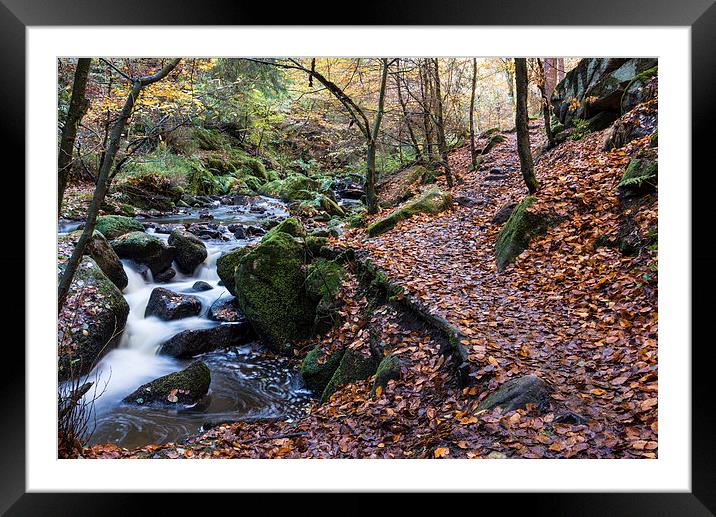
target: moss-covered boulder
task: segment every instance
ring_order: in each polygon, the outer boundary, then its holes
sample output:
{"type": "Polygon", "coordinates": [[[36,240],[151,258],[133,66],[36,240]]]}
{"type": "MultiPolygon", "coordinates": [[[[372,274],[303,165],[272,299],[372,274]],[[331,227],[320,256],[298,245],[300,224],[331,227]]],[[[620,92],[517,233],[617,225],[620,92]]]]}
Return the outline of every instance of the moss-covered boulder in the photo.
{"type": "Polygon", "coordinates": [[[340,349],[328,354],[324,353],[318,345],[307,354],[302,363],[301,368],[301,374],[307,388],[317,393],[322,393],[328,384],[339,365],[344,353],[344,349],[340,349]]]}
{"type": "Polygon", "coordinates": [[[379,220],[368,226],[367,231],[368,235],[372,237],[390,230],[401,221],[420,213],[424,213],[437,214],[449,208],[452,204],[452,197],[450,193],[441,191],[438,187],[434,187],[426,191],[415,200],[394,211],[384,219],[379,220]]]}
{"type": "Polygon", "coordinates": [[[335,391],[340,387],[347,384],[366,379],[375,374],[379,363],[379,360],[371,354],[366,355],[359,351],[347,347],[338,366],[322,394],[321,399],[322,403],[326,402],[335,391]]]}
{"type": "Polygon", "coordinates": [[[336,301],[336,296],[346,274],[342,266],[336,262],[320,258],[308,266],[305,284],[307,295],[313,300],[317,301],[315,313],[314,328],[316,333],[323,333],[330,329],[336,320],[339,307],[336,301]]]}
{"type": "Polygon", "coordinates": [[[305,230],[298,219],[292,217],[284,220],[269,230],[262,240],[265,240],[275,233],[285,233],[294,237],[304,237],[306,234],[305,230]]]}
{"type": "Polygon", "coordinates": [[[172,246],[168,246],[161,238],[138,231],[125,234],[111,241],[110,244],[119,257],[132,260],[149,267],[153,275],[157,275],[165,271],[170,268],[174,259],[177,250],[172,246]]]}
{"type": "Polygon", "coordinates": [[[168,240],[168,244],[176,249],[176,253],[175,260],[180,271],[186,274],[191,274],[198,265],[204,262],[208,255],[205,244],[196,236],[181,228],[176,228],[170,234],[168,240]]]}
{"type": "MultiPolygon", "coordinates": [[[[128,278],[120,259],[101,232],[95,230],[92,236],[87,243],[85,249],[85,255],[91,256],[102,271],[120,290],[124,289],[128,283],[128,278]]],[[[69,238],[75,245],[82,233],[81,229],[70,234],[69,238]]]]}
{"type": "Polygon", "coordinates": [[[243,247],[232,250],[221,255],[217,260],[217,273],[226,288],[232,295],[236,294],[234,287],[234,280],[235,272],[241,258],[249,252],[250,248],[243,247]]]}
{"type": "Polygon", "coordinates": [[[152,209],[166,212],[174,210],[176,205],[181,199],[183,192],[182,188],[174,184],[164,175],[157,173],[147,173],[128,178],[125,182],[118,185],[117,189],[121,194],[120,199],[124,202],[136,207],[148,210],[152,209]]]}
{"type": "Polygon", "coordinates": [[[399,380],[401,376],[401,366],[400,361],[397,356],[391,354],[383,358],[378,366],[376,373],[371,395],[375,395],[379,386],[383,391],[390,380],[399,380]]]}
{"type": "Polygon", "coordinates": [[[199,401],[208,391],[211,380],[211,375],[208,366],[202,361],[197,361],[185,369],[156,379],[140,387],[122,400],[126,403],[141,405],[152,404],[157,404],[173,406],[182,405],[192,405],[199,401]]]}
{"type": "Polygon", "coordinates": [[[305,289],[304,254],[303,245],[290,235],[283,232],[275,232],[241,258],[235,270],[234,286],[237,303],[258,334],[272,351],[291,352],[290,341],[309,337],[314,324],[316,303],[308,297],[305,289]]]}
{"type": "Polygon", "coordinates": [[[658,162],[654,153],[646,153],[639,157],[632,159],[627,166],[621,179],[617,186],[618,190],[625,196],[637,196],[655,192],[657,187],[658,179],[658,162]]]}
{"type": "MultiPolygon", "coordinates": [[[[102,271],[92,258],[84,256],[74,276],[67,299],[69,304],[79,302],[80,298],[93,301],[89,306],[93,310],[85,310],[85,304],[69,315],[63,311],[60,315],[59,327],[61,334],[58,352],[58,375],[60,381],[88,373],[101,357],[118,345],[129,313],[129,306],[119,290],[102,271]]],[[[62,264],[59,271],[65,270],[62,264]]]]}
{"type": "Polygon", "coordinates": [[[382,194],[380,201],[380,206],[384,208],[391,208],[411,198],[416,194],[418,187],[421,183],[431,183],[435,181],[437,172],[422,165],[418,164],[392,173],[378,184],[377,191],[382,194]]]}
{"type": "Polygon", "coordinates": [[[480,154],[484,155],[487,154],[499,144],[504,142],[508,139],[505,136],[499,133],[495,132],[489,136],[487,142],[485,146],[482,150],[480,154]]]}
{"type": "Polygon", "coordinates": [[[99,216],[96,221],[95,230],[103,234],[106,239],[111,240],[115,239],[120,236],[131,232],[144,231],[142,224],[136,220],[128,217],[116,215],[99,216]]]}
{"type": "Polygon", "coordinates": [[[483,400],[478,407],[478,411],[489,410],[500,406],[504,412],[513,411],[517,409],[525,408],[527,404],[531,404],[541,411],[545,411],[549,409],[550,405],[550,394],[552,390],[548,384],[537,376],[529,375],[509,380],[483,400]]]}
{"type": "Polygon", "coordinates": [[[556,224],[558,220],[555,216],[530,209],[535,200],[533,196],[528,196],[514,208],[510,217],[501,229],[496,241],[495,248],[496,259],[498,271],[502,271],[511,262],[526,249],[533,238],[546,233],[549,228],[556,224]]]}
{"type": "Polygon", "coordinates": [[[312,200],[319,189],[319,183],[309,177],[299,174],[292,174],[281,180],[270,181],[259,188],[259,193],[269,196],[278,197],[287,201],[312,200]]]}

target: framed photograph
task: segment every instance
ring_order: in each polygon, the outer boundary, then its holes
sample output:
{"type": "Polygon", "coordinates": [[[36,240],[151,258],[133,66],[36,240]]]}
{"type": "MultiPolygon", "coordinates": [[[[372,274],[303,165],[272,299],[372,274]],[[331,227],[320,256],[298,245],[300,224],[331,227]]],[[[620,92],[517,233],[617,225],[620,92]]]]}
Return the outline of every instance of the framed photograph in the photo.
{"type": "Polygon", "coordinates": [[[126,512],[127,493],[144,492],[529,492],[529,507],[538,514],[711,515],[716,511],[713,435],[706,341],[695,330],[709,320],[712,256],[705,243],[709,187],[693,188],[691,171],[713,169],[707,128],[712,124],[716,9],[709,0],[675,4],[554,2],[548,7],[518,0],[483,7],[455,2],[363,6],[351,26],[337,25],[298,6],[275,10],[219,2],[85,5],[1,0],[5,154],[25,164],[6,169],[8,199],[25,199],[7,218],[11,228],[24,224],[25,254],[14,230],[5,263],[8,278],[24,284],[8,290],[4,309],[9,325],[25,316],[25,353],[8,341],[2,393],[6,427],[1,508],[10,515],[126,512]],[[24,308],[13,294],[25,287],[24,308]]]}

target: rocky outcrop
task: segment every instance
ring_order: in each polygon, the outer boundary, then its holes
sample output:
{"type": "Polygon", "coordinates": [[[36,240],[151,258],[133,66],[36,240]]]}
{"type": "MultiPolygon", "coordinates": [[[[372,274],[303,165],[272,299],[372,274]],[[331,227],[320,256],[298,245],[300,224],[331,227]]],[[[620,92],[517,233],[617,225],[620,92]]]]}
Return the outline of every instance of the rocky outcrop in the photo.
{"type": "Polygon", "coordinates": [[[189,358],[215,350],[245,344],[252,339],[253,333],[250,325],[246,322],[240,323],[229,323],[206,329],[188,330],[180,332],[161,345],[158,354],[181,358],[189,358]]]}
{"type": "Polygon", "coordinates": [[[92,258],[84,256],[75,274],[70,290],[69,300],[79,295],[80,291],[90,293],[95,303],[92,311],[81,311],[81,317],[76,324],[60,324],[63,334],[60,339],[60,346],[58,352],[58,380],[63,381],[71,377],[87,374],[102,356],[118,345],[129,311],[129,306],[119,290],[102,271],[92,258]]]}
{"type": "Polygon", "coordinates": [[[514,209],[498,235],[495,246],[495,252],[498,271],[502,271],[511,262],[526,249],[533,238],[546,233],[548,229],[558,223],[559,219],[552,214],[536,211],[531,208],[534,203],[534,196],[528,196],[520,203],[514,209]]]}
{"type": "Polygon", "coordinates": [[[618,119],[612,126],[605,136],[603,150],[609,151],[615,148],[621,148],[636,139],[652,135],[656,132],[658,124],[658,108],[655,102],[650,102],[638,106],[618,119]]]}
{"type": "Polygon", "coordinates": [[[155,236],[147,234],[143,232],[133,232],[122,235],[111,241],[111,246],[119,257],[132,260],[141,264],[148,266],[154,276],[159,274],[170,268],[176,253],[176,249],[172,246],[168,246],[163,240],[155,236]]]}
{"type": "Polygon", "coordinates": [[[207,250],[205,244],[198,238],[185,230],[176,228],[172,231],[168,239],[168,244],[176,249],[175,260],[180,271],[186,274],[191,274],[198,265],[204,262],[207,257],[207,250]]]}
{"type": "Polygon", "coordinates": [[[626,197],[638,196],[655,192],[657,187],[658,177],[658,161],[655,150],[648,148],[629,162],[617,187],[621,194],[626,197]]]}
{"type": "Polygon", "coordinates": [[[572,70],[564,78],[556,87],[551,100],[555,115],[566,128],[572,127],[576,119],[588,120],[602,112],[610,112],[618,116],[634,107],[640,101],[640,97],[635,93],[645,81],[656,73],[657,58],[585,58],[572,70]]]}
{"type": "Polygon", "coordinates": [[[341,361],[344,351],[342,348],[330,354],[324,354],[318,345],[307,354],[302,363],[301,370],[301,374],[306,387],[317,393],[322,393],[325,388],[328,384],[341,361]]]}
{"type": "Polygon", "coordinates": [[[173,406],[181,405],[185,406],[194,404],[207,394],[211,380],[210,370],[204,362],[197,361],[185,369],[159,378],[141,386],[131,394],[124,398],[122,402],[140,405],[155,404],[173,406]]]}
{"type": "Polygon", "coordinates": [[[144,228],[140,222],[132,218],[116,215],[97,216],[95,230],[103,234],[107,240],[112,240],[122,235],[135,231],[143,232],[144,228]]]}
{"type": "Polygon", "coordinates": [[[438,187],[433,187],[422,194],[415,200],[410,202],[394,211],[387,217],[379,220],[368,226],[367,231],[368,235],[372,237],[379,235],[393,228],[401,221],[409,218],[416,214],[423,213],[437,214],[449,208],[452,204],[452,197],[450,193],[441,191],[438,187]]]}
{"type": "Polygon", "coordinates": [[[121,194],[121,199],[126,202],[134,206],[147,210],[157,210],[161,212],[172,211],[177,203],[181,200],[183,193],[182,189],[174,185],[165,177],[158,174],[145,174],[129,178],[126,182],[119,185],[117,189],[121,194]]]}
{"type": "Polygon", "coordinates": [[[201,303],[199,299],[193,296],[177,293],[164,288],[155,288],[151,294],[145,312],[144,316],[147,317],[155,316],[166,321],[179,319],[198,315],[201,311],[201,303]]]}

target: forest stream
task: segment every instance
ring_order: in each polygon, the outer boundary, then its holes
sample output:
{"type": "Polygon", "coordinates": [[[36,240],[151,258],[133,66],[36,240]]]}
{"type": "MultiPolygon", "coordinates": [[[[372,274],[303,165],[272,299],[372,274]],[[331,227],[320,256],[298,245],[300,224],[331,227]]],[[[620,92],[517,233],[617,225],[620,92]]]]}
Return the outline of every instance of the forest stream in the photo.
{"type": "MultiPolygon", "coordinates": [[[[208,395],[194,406],[178,410],[124,403],[122,399],[141,385],[158,377],[186,368],[194,359],[183,360],[157,354],[162,343],[181,331],[210,328],[221,324],[206,317],[210,306],[218,300],[232,297],[220,283],[215,261],[225,251],[247,244],[258,238],[237,239],[228,231],[222,236],[229,240],[213,239],[205,241],[208,257],[191,275],[178,274],[168,282],[155,283],[149,270],[142,272],[136,264],[128,260],[122,261],[129,283],[122,293],[131,308],[119,347],[109,352],[88,376],[89,381],[96,381],[98,398],[95,403],[96,428],[89,443],[112,443],[127,448],[178,441],[199,431],[207,421],[270,418],[291,418],[299,415],[312,393],[305,389],[299,374],[284,358],[264,354],[259,342],[206,353],[200,357],[211,370],[211,383],[208,395]],[[190,294],[200,299],[203,309],[198,316],[165,322],[154,316],[144,318],[144,314],[151,292],[157,287],[163,287],[179,293],[190,294]],[[197,292],[191,287],[199,280],[208,283],[213,289],[197,292]]],[[[214,217],[211,222],[223,225],[238,223],[247,225],[258,224],[268,217],[284,218],[288,213],[279,201],[260,198],[248,206],[221,205],[202,210],[143,219],[142,223],[171,224],[206,223],[207,213],[214,217]]],[[[72,224],[62,224],[59,233],[75,230],[72,224]]],[[[169,234],[156,233],[150,227],[147,232],[166,240],[169,234]]],[[[95,393],[93,388],[86,397],[95,393]]]]}

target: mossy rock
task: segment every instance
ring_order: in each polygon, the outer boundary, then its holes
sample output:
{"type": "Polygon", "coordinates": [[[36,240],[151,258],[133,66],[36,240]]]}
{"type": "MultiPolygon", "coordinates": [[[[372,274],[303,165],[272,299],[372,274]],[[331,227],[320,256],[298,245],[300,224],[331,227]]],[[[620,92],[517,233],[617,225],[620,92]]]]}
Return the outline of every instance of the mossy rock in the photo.
{"type": "Polygon", "coordinates": [[[122,400],[122,402],[141,405],[152,404],[171,405],[192,405],[199,401],[208,391],[211,380],[211,375],[208,366],[202,361],[196,361],[186,369],[163,376],[141,386],[122,400]]]}
{"type": "Polygon", "coordinates": [[[233,295],[235,295],[234,283],[234,279],[236,268],[239,264],[241,258],[249,252],[250,248],[243,247],[232,250],[221,255],[217,260],[217,273],[227,290],[233,295]]]}
{"type": "Polygon", "coordinates": [[[307,295],[317,302],[314,323],[314,331],[319,334],[328,331],[334,324],[337,319],[336,314],[339,308],[336,302],[336,296],[342,284],[346,274],[344,268],[337,262],[321,258],[308,265],[305,285],[307,295]]]}
{"type": "Polygon", "coordinates": [[[376,394],[377,388],[380,387],[384,390],[390,380],[399,380],[401,376],[401,366],[400,361],[397,356],[391,354],[383,358],[378,366],[375,376],[373,387],[371,393],[372,397],[376,394]]]}
{"type": "Polygon", "coordinates": [[[416,214],[423,213],[437,214],[449,208],[452,204],[452,197],[450,193],[444,192],[437,187],[433,187],[425,192],[415,200],[396,210],[385,218],[377,221],[372,224],[366,229],[369,236],[373,237],[388,231],[397,225],[401,221],[409,218],[416,214]]]}
{"type": "Polygon", "coordinates": [[[550,394],[552,390],[547,383],[538,377],[530,375],[509,380],[483,400],[478,407],[477,411],[489,410],[500,406],[504,412],[512,411],[523,408],[530,404],[534,405],[539,411],[544,412],[550,408],[550,394]]]}
{"type": "Polygon", "coordinates": [[[185,230],[180,228],[175,228],[170,234],[168,240],[168,244],[176,248],[176,253],[175,260],[180,271],[186,274],[192,274],[195,268],[199,265],[204,262],[208,255],[206,247],[203,241],[194,235],[185,230]]]}
{"type": "Polygon", "coordinates": [[[378,191],[384,190],[383,186],[389,182],[393,185],[389,190],[393,192],[392,196],[380,201],[380,206],[384,208],[391,208],[411,198],[415,195],[417,188],[420,183],[430,183],[431,178],[437,178],[437,172],[422,165],[415,165],[406,169],[393,173],[378,186],[378,191]]]}
{"type": "Polygon", "coordinates": [[[480,154],[487,154],[499,144],[504,142],[508,139],[503,135],[498,133],[494,133],[489,137],[488,141],[480,154]]]}
{"type": "Polygon", "coordinates": [[[258,334],[271,350],[290,354],[292,341],[309,337],[312,330],[315,316],[316,302],[308,298],[305,287],[304,254],[303,245],[290,235],[283,232],[274,232],[240,259],[234,278],[234,289],[238,305],[258,334]]]}
{"type": "Polygon", "coordinates": [[[115,239],[120,236],[132,232],[139,231],[143,232],[144,228],[140,222],[134,219],[128,217],[117,215],[108,215],[98,217],[96,221],[95,230],[103,234],[106,239],[110,240],[115,239]]]}
{"type": "Polygon", "coordinates": [[[318,192],[319,186],[318,182],[306,176],[298,174],[292,174],[281,180],[274,180],[260,187],[259,192],[264,195],[275,197],[279,197],[284,200],[289,201],[312,200],[315,196],[315,192],[318,192]]]}
{"type": "Polygon", "coordinates": [[[656,191],[658,176],[658,162],[655,156],[651,155],[632,159],[627,166],[623,175],[617,186],[620,192],[627,196],[637,196],[655,192],[656,191]]]}
{"type": "MultiPolygon", "coordinates": [[[[92,236],[88,241],[85,248],[85,255],[89,255],[95,262],[106,276],[116,285],[119,290],[123,290],[128,284],[128,278],[120,259],[104,236],[99,231],[95,230],[92,236]]],[[[76,230],[64,238],[72,241],[75,246],[81,235],[83,230],[76,230]]]]}
{"type": "Polygon", "coordinates": [[[122,235],[116,239],[112,240],[110,244],[119,257],[132,260],[149,267],[154,276],[166,270],[171,266],[175,256],[176,250],[173,246],[169,246],[161,239],[155,236],[147,234],[143,232],[136,231],[122,235]]]}
{"type": "Polygon", "coordinates": [[[480,139],[481,138],[486,138],[499,132],[499,127],[493,127],[483,131],[479,134],[480,139]]]}
{"type": "Polygon", "coordinates": [[[262,238],[262,241],[268,239],[272,235],[279,232],[288,234],[294,237],[305,237],[306,233],[302,225],[298,219],[291,217],[282,221],[270,229],[268,233],[262,238]]]}
{"type": "MultiPolygon", "coordinates": [[[[92,258],[85,256],[80,263],[72,282],[69,297],[80,296],[77,293],[91,287],[97,289],[97,294],[92,297],[98,302],[94,311],[87,312],[86,329],[74,331],[67,329],[71,334],[71,349],[58,349],[58,375],[60,382],[71,378],[89,373],[98,360],[118,345],[129,313],[129,306],[119,290],[102,271],[92,258]]],[[[59,269],[64,270],[65,265],[61,264],[59,269]]]]}
{"type": "Polygon", "coordinates": [[[200,149],[212,151],[222,149],[225,143],[225,137],[218,129],[210,129],[198,127],[194,127],[192,134],[192,138],[200,149]]]}
{"type": "Polygon", "coordinates": [[[310,253],[311,257],[318,257],[321,253],[321,249],[326,245],[328,240],[327,237],[319,236],[307,236],[304,240],[306,247],[310,253]]]}
{"type": "Polygon", "coordinates": [[[503,226],[498,235],[495,246],[496,259],[498,271],[503,271],[505,267],[527,248],[533,238],[546,233],[548,229],[558,223],[558,218],[552,215],[529,210],[534,202],[534,196],[528,196],[514,208],[510,217],[503,226]]]}
{"type": "Polygon", "coordinates": [[[339,365],[344,353],[344,349],[338,350],[327,356],[322,352],[320,346],[316,346],[307,354],[302,363],[301,368],[301,374],[307,388],[321,394],[328,384],[339,365]]]}
{"type": "Polygon", "coordinates": [[[344,385],[369,378],[376,372],[379,362],[373,355],[365,356],[359,351],[347,347],[337,368],[323,392],[321,398],[321,402],[325,403],[338,388],[344,385]]]}

